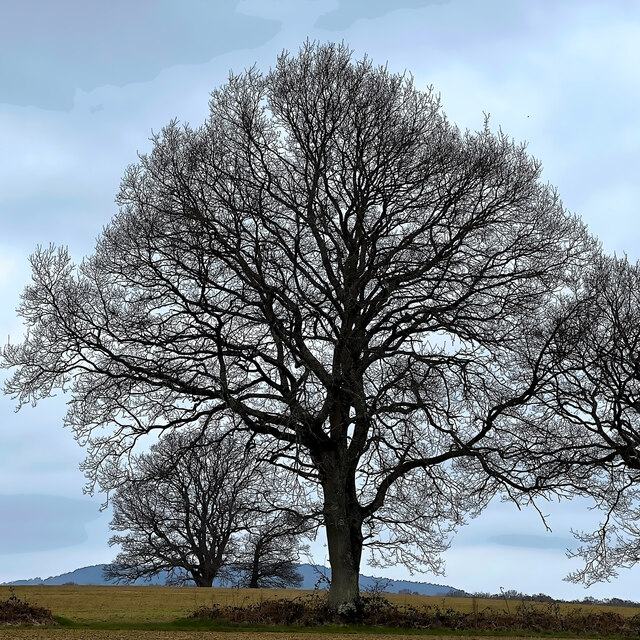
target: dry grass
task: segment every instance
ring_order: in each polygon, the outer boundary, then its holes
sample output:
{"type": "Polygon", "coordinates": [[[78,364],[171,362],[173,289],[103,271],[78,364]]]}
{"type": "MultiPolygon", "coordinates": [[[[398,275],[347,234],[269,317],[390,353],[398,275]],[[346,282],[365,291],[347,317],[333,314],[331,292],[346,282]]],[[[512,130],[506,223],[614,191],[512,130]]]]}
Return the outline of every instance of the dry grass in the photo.
{"type": "MultiPolygon", "coordinates": [[[[384,597],[394,604],[421,607],[426,605],[437,606],[443,609],[451,609],[464,613],[471,613],[475,610],[481,610],[489,608],[497,612],[513,612],[517,606],[521,604],[521,600],[508,600],[508,610],[506,600],[494,599],[450,597],[425,596],[397,594],[384,594],[384,597]]],[[[558,603],[560,613],[565,613],[578,609],[586,613],[607,612],[616,613],[625,617],[631,617],[640,614],[640,607],[634,607],[564,603],[558,603]]],[[[547,603],[527,602],[526,605],[542,608],[548,607],[547,603]]]]}
{"type": "MultiPolygon", "coordinates": [[[[226,589],[203,589],[195,587],[117,586],[87,586],[65,585],[61,586],[19,586],[13,588],[15,595],[24,601],[51,609],[53,613],[79,623],[106,622],[166,622],[185,617],[199,607],[217,604],[223,606],[243,606],[274,598],[292,598],[300,595],[301,591],[281,589],[277,590],[265,589],[252,590],[226,589]]],[[[0,587],[0,601],[5,600],[11,595],[9,587],[0,587]]]]}
{"type": "MultiPolygon", "coordinates": [[[[283,598],[291,599],[313,592],[296,590],[248,589],[201,589],[194,587],[174,587],[86,586],[66,585],[62,586],[28,586],[14,587],[15,595],[24,601],[51,609],[53,613],[79,623],[107,621],[118,622],[167,622],[187,616],[199,607],[217,605],[239,607],[261,602],[283,598]]],[[[384,594],[392,604],[418,607],[431,606],[468,613],[489,608],[497,612],[507,612],[506,603],[502,600],[425,596],[397,594],[384,594]]],[[[606,611],[630,617],[640,613],[640,608],[593,605],[560,604],[559,608],[562,613],[578,608],[585,613],[606,611]]],[[[9,587],[0,587],[0,601],[5,600],[11,596],[9,587]]],[[[519,601],[508,601],[511,612],[518,606],[519,601]]],[[[526,603],[544,608],[544,604],[526,603]]]]}

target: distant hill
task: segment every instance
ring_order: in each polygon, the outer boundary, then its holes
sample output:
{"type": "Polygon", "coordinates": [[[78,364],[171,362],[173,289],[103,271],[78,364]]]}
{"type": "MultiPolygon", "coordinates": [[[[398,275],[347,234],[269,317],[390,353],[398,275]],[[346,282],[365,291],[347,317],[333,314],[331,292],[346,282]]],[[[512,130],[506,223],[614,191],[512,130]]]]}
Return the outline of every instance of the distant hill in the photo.
{"type": "MultiPolygon", "coordinates": [[[[68,583],[74,583],[78,585],[106,585],[115,584],[115,581],[108,581],[104,579],[103,574],[104,564],[100,564],[77,569],[73,571],[56,576],[49,577],[45,579],[39,577],[23,580],[18,580],[4,583],[0,586],[6,586],[10,585],[15,586],[42,585],[62,585],[68,583]]],[[[137,580],[135,584],[146,585],[152,584],[161,585],[165,584],[166,575],[160,575],[155,577],[150,581],[137,580]]]]}
{"type": "MultiPolygon", "coordinates": [[[[2,583],[1,587],[11,585],[17,586],[32,585],[62,585],[68,583],[74,583],[78,585],[104,585],[115,584],[115,581],[106,581],[103,576],[104,565],[100,564],[77,569],[71,572],[43,579],[39,577],[2,583]]],[[[446,595],[452,591],[464,593],[450,586],[403,580],[392,580],[360,575],[360,587],[364,592],[376,587],[390,593],[397,593],[402,590],[407,590],[424,595],[446,595]]],[[[317,586],[321,589],[328,586],[321,576],[330,578],[331,570],[317,565],[303,564],[298,566],[298,570],[303,578],[301,589],[312,590],[317,586]]],[[[162,573],[149,581],[138,579],[135,584],[140,585],[164,585],[166,580],[166,574],[162,573]]],[[[219,581],[215,581],[213,586],[223,586],[219,581]]]]}

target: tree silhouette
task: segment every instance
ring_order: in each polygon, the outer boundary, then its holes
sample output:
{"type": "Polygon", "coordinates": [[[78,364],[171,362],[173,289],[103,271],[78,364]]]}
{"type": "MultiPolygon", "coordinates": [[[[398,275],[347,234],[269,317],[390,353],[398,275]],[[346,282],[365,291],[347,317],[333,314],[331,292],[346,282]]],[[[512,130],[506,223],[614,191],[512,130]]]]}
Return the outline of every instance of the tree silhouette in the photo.
{"type": "MultiPolygon", "coordinates": [[[[245,535],[267,534],[257,522],[286,519],[287,513],[270,512],[268,505],[261,497],[267,474],[262,463],[235,440],[214,438],[212,433],[191,428],[164,434],[149,452],[135,457],[130,472],[119,480],[112,500],[114,516],[110,528],[125,533],[113,535],[110,545],[120,545],[122,550],[104,572],[106,578],[128,583],[167,571],[169,584],[184,584],[192,582],[201,587],[211,587],[216,576],[233,580],[246,551],[245,535]]],[[[275,558],[264,552],[258,553],[253,569],[265,584],[271,580],[282,586],[296,585],[294,560],[298,558],[300,523],[291,521],[288,527],[274,526],[269,530],[269,544],[281,551],[275,558]]],[[[118,469],[120,477],[124,470],[118,469]]]]}
{"type": "Polygon", "coordinates": [[[600,527],[594,532],[574,532],[581,546],[569,556],[583,558],[584,566],[569,575],[568,580],[590,584],[617,576],[617,569],[632,567],[640,558],[640,391],[640,264],[631,265],[626,258],[602,256],[589,272],[586,284],[575,304],[580,311],[566,316],[555,338],[556,375],[542,397],[556,411],[567,428],[556,430],[546,444],[547,451],[556,451],[554,464],[564,463],[565,484],[580,495],[592,496],[595,505],[605,513],[600,527]]]}
{"type": "Polygon", "coordinates": [[[255,442],[270,449],[270,462],[296,477],[307,505],[292,502],[304,516],[317,507],[326,531],[332,575],[328,604],[335,608],[358,601],[358,574],[364,544],[370,549],[373,563],[398,563],[439,571],[451,531],[482,509],[497,490],[538,492],[553,485],[553,465],[540,465],[531,452],[544,437],[552,411],[536,400],[537,389],[552,375],[550,349],[564,304],[597,249],[579,220],[565,212],[554,189],[540,182],[540,164],[501,132],[462,133],[445,119],[434,91],[417,91],[410,78],[353,58],[346,46],[305,44],[297,56],[283,54],[267,75],[254,68],[235,76],[212,94],[209,119],[198,129],[172,122],[153,138],[153,150],[127,169],[118,198],[120,210],[101,235],[94,254],[76,268],[64,249],[43,248],[32,257],[34,283],[26,289],[20,311],[30,330],[24,342],[4,349],[5,365],[18,367],[5,387],[21,404],[36,402],[62,386],[71,390],[67,421],[89,449],[84,469],[92,480],[106,461],[124,457],[144,433],[212,420],[252,433],[255,442]]]}
{"type": "Polygon", "coordinates": [[[234,568],[240,575],[239,585],[248,588],[276,588],[301,587],[303,576],[298,573],[295,562],[300,561],[300,538],[305,529],[304,524],[291,514],[283,511],[273,511],[264,514],[254,511],[247,532],[241,544],[243,551],[239,553],[234,568]]]}

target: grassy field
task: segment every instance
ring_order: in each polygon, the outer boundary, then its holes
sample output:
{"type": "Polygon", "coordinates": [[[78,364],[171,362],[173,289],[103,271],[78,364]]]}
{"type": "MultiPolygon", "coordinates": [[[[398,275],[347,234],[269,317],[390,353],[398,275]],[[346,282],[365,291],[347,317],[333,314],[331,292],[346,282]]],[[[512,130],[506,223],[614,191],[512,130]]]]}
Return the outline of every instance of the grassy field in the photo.
{"type": "MultiPolygon", "coordinates": [[[[200,589],[195,587],[117,586],[21,586],[12,588],[19,599],[51,609],[53,613],[78,623],[108,622],[167,622],[187,616],[200,606],[223,605],[242,606],[253,603],[281,598],[295,598],[312,591],[263,589],[200,589]]],[[[506,611],[508,605],[502,600],[387,594],[386,598],[396,605],[433,606],[465,612],[490,608],[496,611],[506,611]]],[[[640,613],[640,608],[591,605],[580,605],[582,611],[609,611],[630,617],[640,613]]],[[[9,587],[0,587],[0,600],[5,600],[11,595],[9,587]]],[[[560,604],[560,611],[574,609],[579,605],[560,604]]],[[[519,601],[509,601],[509,608],[513,611],[519,601]]]]}
{"type": "MultiPolygon", "coordinates": [[[[63,640],[150,638],[180,640],[189,638],[234,640],[267,638],[274,640],[345,638],[370,637],[372,629],[364,636],[355,629],[324,629],[322,634],[313,629],[278,631],[264,631],[218,630],[171,628],[173,622],[187,617],[197,608],[216,604],[242,607],[254,603],[283,598],[292,599],[309,593],[296,590],[259,590],[174,588],[170,587],[88,586],[65,585],[61,586],[40,586],[0,587],[0,601],[8,599],[12,594],[24,601],[50,609],[56,617],[61,617],[78,626],[89,625],[93,628],[38,628],[0,629],[0,640],[55,638],[63,640]]],[[[465,598],[450,598],[395,594],[384,596],[396,605],[428,606],[465,612],[481,611],[490,607],[493,611],[514,611],[520,603],[516,601],[489,600],[465,598]]],[[[630,617],[640,613],[640,608],[612,607],[581,605],[581,611],[608,611],[630,617]]],[[[380,640],[413,636],[411,632],[404,630],[379,629],[375,637],[380,640]]],[[[575,609],[577,605],[559,605],[561,611],[575,609]]],[[[470,633],[467,638],[482,637],[486,640],[489,636],[470,633]]],[[[429,638],[449,637],[430,633],[429,638]]],[[[503,639],[515,636],[501,635],[503,639]]]]}

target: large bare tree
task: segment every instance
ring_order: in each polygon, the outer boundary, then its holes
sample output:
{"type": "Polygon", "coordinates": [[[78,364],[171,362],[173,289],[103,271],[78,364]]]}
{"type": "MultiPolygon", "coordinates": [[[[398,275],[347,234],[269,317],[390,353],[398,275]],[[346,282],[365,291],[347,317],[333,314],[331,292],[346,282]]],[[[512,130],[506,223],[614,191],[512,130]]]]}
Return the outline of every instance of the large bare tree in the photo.
{"type": "Polygon", "coordinates": [[[251,68],[212,93],[209,119],[198,129],[172,122],[153,138],[153,150],[127,169],[118,198],[120,210],[99,238],[95,253],[75,267],[64,249],[40,248],[32,258],[34,283],[26,289],[19,312],[30,329],[24,342],[4,349],[4,365],[17,368],[5,388],[23,404],[40,400],[61,386],[71,390],[67,421],[89,449],[84,469],[91,479],[106,461],[126,455],[138,438],[152,431],[215,419],[252,434],[255,442],[270,448],[270,461],[300,478],[298,496],[307,496],[312,509],[315,486],[332,569],[329,605],[352,605],[358,598],[358,573],[364,544],[370,547],[373,562],[400,562],[437,571],[452,530],[482,509],[495,491],[540,490],[551,485],[553,466],[541,465],[529,454],[533,444],[544,441],[552,410],[536,400],[536,389],[551,376],[550,346],[566,301],[596,249],[579,220],[566,213],[554,189],[540,181],[541,165],[509,138],[488,128],[464,134],[446,120],[434,91],[415,89],[411,78],[354,58],[346,46],[305,44],[297,56],[283,54],[268,74],[251,68]]]}

